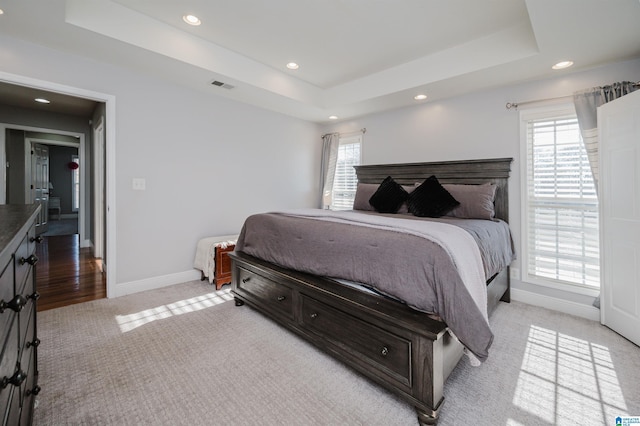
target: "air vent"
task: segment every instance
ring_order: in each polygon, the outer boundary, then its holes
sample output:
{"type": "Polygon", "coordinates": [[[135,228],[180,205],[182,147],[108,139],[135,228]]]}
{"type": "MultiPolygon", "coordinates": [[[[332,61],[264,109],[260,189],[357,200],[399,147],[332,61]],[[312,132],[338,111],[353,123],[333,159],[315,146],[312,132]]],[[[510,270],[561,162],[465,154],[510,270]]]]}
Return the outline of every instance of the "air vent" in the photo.
{"type": "Polygon", "coordinates": [[[235,86],[219,81],[215,80],[210,83],[215,86],[224,88],[229,90],[234,88],[235,86]]]}

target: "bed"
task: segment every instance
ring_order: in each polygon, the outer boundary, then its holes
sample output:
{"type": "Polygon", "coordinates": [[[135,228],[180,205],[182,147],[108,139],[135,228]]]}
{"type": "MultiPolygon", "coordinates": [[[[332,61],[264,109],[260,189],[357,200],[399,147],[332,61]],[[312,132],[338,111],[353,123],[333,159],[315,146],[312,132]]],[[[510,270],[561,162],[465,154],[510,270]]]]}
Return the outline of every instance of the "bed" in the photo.
{"type": "MultiPolygon", "coordinates": [[[[487,304],[459,301],[472,329],[466,332],[456,322],[457,312],[432,312],[388,292],[388,288],[381,292],[378,284],[362,286],[362,282],[331,278],[333,270],[319,274],[284,266],[287,262],[274,261],[282,255],[268,253],[273,247],[254,249],[256,239],[246,235],[251,229],[264,230],[269,238],[270,227],[284,219],[277,215],[260,215],[256,226],[247,219],[235,251],[230,254],[232,262],[232,290],[237,306],[247,304],[351,367],[370,379],[400,396],[415,407],[420,424],[435,424],[444,401],[443,390],[447,377],[466,352],[484,359],[492,338],[486,331],[473,306],[486,309],[484,316],[490,315],[501,300],[510,301],[508,263],[489,273],[485,265],[481,287],[487,304]],[[474,334],[481,334],[479,343],[473,342],[474,334]]],[[[442,185],[492,185],[495,191],[494,209],[496,222],[508,223],[508,182],[511,158],[496,159],[360,166],[356,167],[359,184],[377,186],[389,176],[403,186],[415,186],[434,174],[442,185]]],[[[341,251],[341,245],[325,244],[314,248],[313,258],[326,258],[329,263],[336,259],[330,255],[341,251]]],[[[356,234],[373,235],[360,226],[386,228],[388,219],[371,215],[363,221],[375,223],[350,227],[356,234]]],[[[318,218],[310,218],[303,215],[286,220],[298,227],[292,235],[306,231],[305,221],[314,220],[314,227],[318,218]]],[[[353,212],[346,212],[344,217],[324,219],[343,232],[353,212]]],[[[387,233],[398,231],[381,229],[374,232],[384,232],[385,245],[400,254],[400,248],[393,245],[397,235],[387,233]]],[[[452,282],[439,282],[441,291],[464,286],[452,282]]],[[[296,242],[292,240],[281,246],[297,247],[296,242]]],[[[294,257],[296,250],[285,251],[285,255],[294,257]]],[[[402,224],[410,220],[398,215],[402,224]]],[[[282,240],[285,234],[280,232],[277,239],[282,240]]],[[[397,255],[392,263],[401,263],[397,255]]],[[[436,269],[448,270],[438,264],[436,269]]]]}

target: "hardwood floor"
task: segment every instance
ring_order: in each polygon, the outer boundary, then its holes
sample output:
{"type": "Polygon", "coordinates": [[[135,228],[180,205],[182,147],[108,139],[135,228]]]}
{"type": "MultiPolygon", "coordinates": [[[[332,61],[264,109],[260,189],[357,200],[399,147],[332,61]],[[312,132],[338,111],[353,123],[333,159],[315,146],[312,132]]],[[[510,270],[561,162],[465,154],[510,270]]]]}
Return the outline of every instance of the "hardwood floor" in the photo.
{"type": "Polygon", "coordinates": [[[106,297],[106,289],[105,276],[101,271],[99,260],[94,258],[90,248],[80,248],[79,234],[60,236],[43,236],[43,242],[36,245],[36,255],[39,259],[36,270],[37,276],[36,284],[40,297],[38,301],[38,311],[42,311],[106,297]]]}

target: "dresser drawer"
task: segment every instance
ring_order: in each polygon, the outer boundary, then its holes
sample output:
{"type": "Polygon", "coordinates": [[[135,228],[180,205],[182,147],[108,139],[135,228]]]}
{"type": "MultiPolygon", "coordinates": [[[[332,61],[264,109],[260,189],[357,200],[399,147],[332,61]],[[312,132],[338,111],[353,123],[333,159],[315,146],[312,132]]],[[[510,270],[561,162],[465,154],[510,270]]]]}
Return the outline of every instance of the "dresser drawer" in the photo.
{"type": "Polygon", "coordinates": [[[334,344],[346,349],[354,357],[397,381],[401,385],[410,386],[411,382],[410,360],[411,354],[411,341],[396,335],[352,316],[347,313],[307,296],[301,295],[302,304],[300,321],[304,328],[325,338],[334,344]]]}
{"type": "MultiPolygon", "coordinates": [[[[16,290],[16,294],[20,295],[27,300],[27,304],[32,302],[31,298],[35,292],[35,281],[33,278],[34,268],[31,267],[27,272],[27,277],[20,288],[16,290]]],[[[26,304],[25,306],[24,310],[26,308],[26,304]]]]}
{"type": "MultiPolygon", "coordinates": [[[[8,303],[14,296],[14,274],[13,261],[12,261],[5,265],[0,265],[0,300],[8,303]]],[[[0,327],[2,327],[0,333],[0,346],[5,342],[8,329],[8,323],[11,318],[13,318],[14,312],[9,309],[5,309],[0,315],[0,327]]]]}
{"type": "Polygon", "coordinates": [[[15,289],[16,293],[19,293],[32,266],[33,260],[35,258],[30,258],[33,252],[29,251],[30,246],[28,236],[25,236],[15,254],[14,263],[15,261],[15,289]]]}
{"type": "Polygon", "coordinates": [[[285,315],[288,319],[293,319],[293,292],[291,288],[285,285],[275,283],[264,277],[242,268],[238,268],[239,274],[235,291],[250,300],[255,299],[266,309],[278,315],[285,315]]]}
{"type": "Polygon", "coordinates": [[[4,425],[15,425],[19,424],[19,418],[21,413],[20,400],[20,388],[18,387],[10,386],[11,395],[8,404],[4,419],[4,425]]]}
{"type": "MultiPolygon", "coordinates": [[[[8,331],[7,338],[2,349],[2,357],[0,363],[0,380],[10,379],[15,374],[18,358],[18,324],[15,313],[11,312],[11,318],[7,327],[10,327],[8,331]]],[[[7,383],[5,387],[0,389],[0,407],[7,407],[12,390],[17,386],[7,383]]]]}
{"type": "Polygon", "coordinates": [[[19,395],[21,411],[19,425],[30,425],[31,423],[33,411],[31,409],[34,397],[39,393],[40,389],[37,385],[37,375],[35,369],[33,368],[34,360],[34,356],[32,353],[27,365],[23,366],[23,368],[27,374],[27,378],[26,379],[20,388],[20,397],[19,395]]]}
{"type": "Polygon", "coordinates": [[[35,225],[33,225],[29,228],[27,238],[28,250],[29,254],[34,253],[36,248],[37,240],[42,241],[42,237],[38,237],[38,240],[36,238],[35,227],[35,225]]]}
{"type": "Polygon", "coordinates": [[[20,326],[20,350],[19,361],[25,370],[30,357],[30,353],[33,352],[33,346],[36,338],[35,333],[34,310],[35,306],[32,300],[29,301],[22,311],[18,314],[20,326]]]}

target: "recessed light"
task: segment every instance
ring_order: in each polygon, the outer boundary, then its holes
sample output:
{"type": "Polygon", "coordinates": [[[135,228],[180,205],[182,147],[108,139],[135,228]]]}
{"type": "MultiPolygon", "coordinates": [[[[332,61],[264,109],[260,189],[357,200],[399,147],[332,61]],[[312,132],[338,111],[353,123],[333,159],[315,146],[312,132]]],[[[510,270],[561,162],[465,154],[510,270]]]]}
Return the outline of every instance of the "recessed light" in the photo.
{"type": "Polygon", "coordinates": [[[37,102],[45,104],[49,104],[50,102],[49,100],[42,98],[35,98],[37,99],[33,99],[37,102]]]}
{"type": "Polygon", "coordinates": [[[4,12],[1,8],[0,11],[0,15],[4,14],[4,12]]]}
{"type": "Polygon", "coordinates": [[[427,99],[427,95],[423,94],[419,94],[413,97],[415,98],[413,99],[418,100],[422,100],[427,99]]]}
{"type": "Polygon", "coordinates": [[[297,63],[293,62],[290,62],[286,64],[287,69],[296,70],[300,67],[299,66],[297,63]]]}
{"type": "Polygon", "coordinates": [[[573,61],[561,61],[552,66],[552,69],[557,70],[567,68],[573,65],[573,61]]]}
{"type": "Polygon", "coordinates": [[[335,115],[332,115],[328,117],[330,120],[336,120],[339,118],[335,115]]]}
{"type": "Polygon", "coordinates": [[[184,15],[183,18],[184,22],[185,22],[190,25],[195,26],[199,26],[201,23],[200,19],[196,16],[192,15],[184,15]]]}

